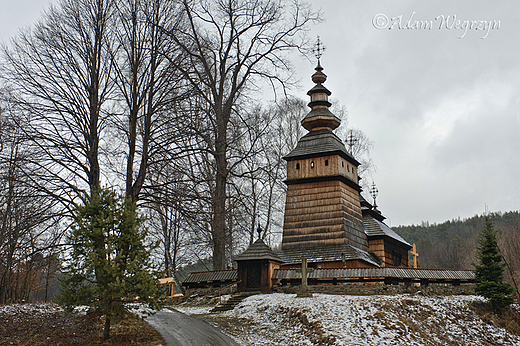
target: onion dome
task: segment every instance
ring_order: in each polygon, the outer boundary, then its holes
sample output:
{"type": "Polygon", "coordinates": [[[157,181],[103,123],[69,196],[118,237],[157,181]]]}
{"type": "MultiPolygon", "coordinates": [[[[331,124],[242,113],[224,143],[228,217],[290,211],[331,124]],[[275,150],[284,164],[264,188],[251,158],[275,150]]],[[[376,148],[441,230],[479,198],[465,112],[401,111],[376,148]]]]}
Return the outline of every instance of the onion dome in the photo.
{"type": "Polygon", "coordinates": [[[314,71],[316,71],[311,78],[316,85],[306,93],[310,96],[311,101],[308,105],[311,109],[307,116],[303,119],[301,123],[304,128],[310,131],[323,130],[327,130],[332,131],[340,125],[341,120],[329,111],[331,104],[328,100],[328,96],[332,94],[323,84],[328,77],[322,72],[323,70],[318,59],[318,64],[314,71]]]}

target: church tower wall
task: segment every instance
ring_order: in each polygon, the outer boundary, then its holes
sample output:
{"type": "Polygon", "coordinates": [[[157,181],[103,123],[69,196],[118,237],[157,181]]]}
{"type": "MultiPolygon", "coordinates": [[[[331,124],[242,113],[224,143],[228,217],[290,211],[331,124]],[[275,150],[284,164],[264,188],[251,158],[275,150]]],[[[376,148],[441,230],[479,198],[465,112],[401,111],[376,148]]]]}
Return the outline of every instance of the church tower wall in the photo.
{"type": "Polygon", "coordinates": [[[288,187],[285,211],[282,250],[287,250],[303,248],[349,244],[361,249],[369,249],[363,229],[362,217],[358,191],[338,180],[325,181],[292,184],[288,187]]]}
{"type": "Polygon", "coordinates": [[[338,155],[328,155],[324,156],[305,159],[296,160],[288,162],[287,171],[287,180],[310,178],[317,177],[339,175],[343,176],[355,183],[358,184],[357,168],[356,166],[338,155]]]}

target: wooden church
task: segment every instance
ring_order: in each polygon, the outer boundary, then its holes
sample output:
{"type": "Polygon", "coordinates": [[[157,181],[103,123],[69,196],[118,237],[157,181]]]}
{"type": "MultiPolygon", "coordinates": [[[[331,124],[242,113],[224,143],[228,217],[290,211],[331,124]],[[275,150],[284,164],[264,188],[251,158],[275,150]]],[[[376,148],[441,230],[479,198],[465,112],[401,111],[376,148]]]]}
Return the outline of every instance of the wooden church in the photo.
{"type": "Polygon", "coordinates": [[[408,267],[408,251],[413,247],[384,223],[384,216],[361,196],[361,189],[357,172],[360,164],[346,149],[345,145],[333,132],[340,124],[340,119],[330,112],[328,97],[332,94],[323,84],[327,78],[318,60],[318,64],[312,77],[315,86],[307,93],[311,100],[308,106],[312,109],[300,123],[309,132],[300,139],[296,147],[284,158],[287,162],[287,191],[281,251],[274,252],[260,239],[242,254],[235,258],[238,264],[238,276],[242,279],[238,290],[245,290],[250,286],[258,286],[261,280],[266,285],[259,285],[266,289],[274,269],[300,268],[304,257],[311,268],[353,268],[408,267]]]}
{"type": "Polygon", "coordinates": [[[182,284],[189,287],[225,286],[236,282],[239,291],[271,291],[273,284],[301,284],[308,268],[313,268],[309,278],[315,284],[327,284],[381,282],[392,284],[398,283],[427,285],[434,282],[458,284],[475,281],[472,271],[433,270],[408,268],[408,255],[412,246],[383,222],[385,218],[378,209],[376,205],[372,205],[361,196],[358,173],[359,162],[347,151],[345,145],[333,132],[340,124],[340,119],[330,112],[328,98],[332,93],[323,85],[327,78],[318,60],[318,64],[312,77],[315,86],[308,91],[310,111],[300,124],[309,132],[301,138],[294,149],[283,158],[287,161],[287,192],[281,250],[275,252],[259,239],[241,254],[234,258],[238,266],[237,270],[192,273],[182,284]],[[304,270],[301,263],[308,263],[304,270]]]}
{"type": "Polygon", "coordinates": [[[327,78],[319,62],[311,79],[316,85],[307,93],[311,99],[309,106],[311,110],[301,123],[309,132],[301,138],[294,150],[284,157],[287,162],[287,193],[283,231],[282,248],[279,255],[283,262],[282,268],[298,267],[303,257],[307,258],[308,263],[314,268],[339,268],[393,266],[408,266],[408,251],[412,246],[394,232],[383,222],[384,218],[379,212],[360,196],[361,189],[357,172],[360,163],[349,154],[343,143],[333,132],[340,124],[340,119],[330,112],[328,97],[332,94],[323,84],[327,78]]]}

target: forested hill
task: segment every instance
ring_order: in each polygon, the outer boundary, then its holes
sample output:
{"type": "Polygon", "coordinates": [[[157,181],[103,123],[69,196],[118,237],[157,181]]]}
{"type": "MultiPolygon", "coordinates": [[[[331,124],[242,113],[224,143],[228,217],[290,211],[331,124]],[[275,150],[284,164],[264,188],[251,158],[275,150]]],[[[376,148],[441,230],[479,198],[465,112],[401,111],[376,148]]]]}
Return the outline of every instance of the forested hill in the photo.
{"type": "MultiPolygon", "coordinates": [[[[479,233],[484,227],[484,216],[476,216],[463,220],[459,219],[448,221],[438,224],[431,224],[424,222],[420,225],[403,226],[393,227],[394,230],[410,243],[415,243],[419,254],[418,261],[418,266],[424,268],[464,269],[473,270],[472,263],[476,263],[475,252],[479,233]]],[[[510,265],[520,270],[520,230],[520,215],[518,211],[502,213],[491,213],[490,216],[499,236],[499,246],[504,256],[510,265]]]]}

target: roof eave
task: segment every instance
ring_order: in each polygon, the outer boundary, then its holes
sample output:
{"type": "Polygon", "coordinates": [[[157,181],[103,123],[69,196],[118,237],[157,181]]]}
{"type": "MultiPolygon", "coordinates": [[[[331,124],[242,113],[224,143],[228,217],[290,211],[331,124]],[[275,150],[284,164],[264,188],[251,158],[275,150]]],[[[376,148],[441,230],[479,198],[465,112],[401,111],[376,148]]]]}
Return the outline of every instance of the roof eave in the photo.
{"type": "Polygon", "coordinates": [[[290,153],[282,158],[287,161],[287,162],[292,161],[325,156],[338,155],[353,165],[357,167],[361,164],[359,162],[347,153],[340,150],[332,150],[334,151],[329,151],[313,153],[300,155],[291,155],[291,153],[290,153]]]}

